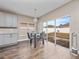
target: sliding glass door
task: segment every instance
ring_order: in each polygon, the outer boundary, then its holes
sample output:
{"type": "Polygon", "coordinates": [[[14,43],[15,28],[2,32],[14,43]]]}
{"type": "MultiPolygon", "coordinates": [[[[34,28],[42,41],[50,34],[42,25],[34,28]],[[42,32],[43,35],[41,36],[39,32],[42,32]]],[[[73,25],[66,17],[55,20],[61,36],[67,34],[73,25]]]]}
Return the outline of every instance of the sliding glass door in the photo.
{"type": "Polygon", "coordinates": [[[48,33],[48,41],[62,46],[65,47],[69,48],[69,39],[70,29],[69,25],[70,27],[70,17],[68,16],[64,16],[66,17],[62,17],[58,19],[52,20],[45,21],[47,22],[45,23],[44,24],[43,32],[44,30],[47,35],[48,33]]]}
{"type": "Polygon", "coordinates": [[[55,43],[55,20],[50,20],[46,22],[48,23],[47,28],[48,32],[47,30],[48,37],[48,41],[51,42],[55,43]]]}
{"type": "Polygon", "coordinates": [[[69,48],[69,41],[70,29],[70,18],[67,16],[57,19],[56,20],[56,43],[59,45],[69,48]]]}

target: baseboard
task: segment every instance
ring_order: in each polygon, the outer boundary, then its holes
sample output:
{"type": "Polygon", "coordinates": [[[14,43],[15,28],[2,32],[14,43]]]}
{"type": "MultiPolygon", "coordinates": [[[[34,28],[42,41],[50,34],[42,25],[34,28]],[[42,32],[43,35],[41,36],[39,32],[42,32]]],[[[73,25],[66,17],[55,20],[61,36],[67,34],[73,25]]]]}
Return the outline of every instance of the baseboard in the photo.
{"type": "Polygon", "coordinates": [[[13,43],[12,43],[1,45],[0,44],[0,48],[9,46],[17,44],[17,42],[13,43]]]}
{"type": "Polygon", "coordinates": [[[17,44],[18,42],[27,41],[30,39],[22,39],[17,41],[16,42],[7,44],[1,45],[0,44],[0,48],[9,46],[17,44]]]}

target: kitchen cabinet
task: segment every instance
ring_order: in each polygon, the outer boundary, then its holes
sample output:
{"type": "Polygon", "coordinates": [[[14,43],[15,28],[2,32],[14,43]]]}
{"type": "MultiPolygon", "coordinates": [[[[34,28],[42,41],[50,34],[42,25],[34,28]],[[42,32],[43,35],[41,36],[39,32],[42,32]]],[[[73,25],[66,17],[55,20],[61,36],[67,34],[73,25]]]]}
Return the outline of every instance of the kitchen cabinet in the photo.
{"type": "Polygon", "coordinates": [[[5,18],[3,13],[1,11],[0,14],[0,27],[4,27],[5,25],[5,18]]]}
{"type": "Polygon", "coordinates": [[[3,35],[0,34],[0,45],[2,45],[4,41],[3,40],[3,35]]]}
{"type": "Polygon", "coordinates": [[[8,14],[6,14],[5,17],[5,25],[6,23],[5,27],[12,27],[12,15],[8,14]]]}
{"type": "Polygon", "coordinates": [[[13,15],[12,26],[13,27],[17,27],[17,22],[18,24],[17,17],[16,15],[15,15],[13,15]]]}
{"type": "Polygon", "coordinates": [[[10,35],[11,41],[10,39],[10,43],[14,43],[18,41],[18,34],[16,33],[14,33],[10,35]]]}
{"type": "Polygon", "coordinates": [[[17,33],[7,33],[5,34],[0,34],[0,47],[11,44],[16,43],[17,43],[17,39],[18,39],[17,33]]]}
{"type": "MultiPolygon", "coordinates": [[[[15,27],[17,27],[17,16],[13,14],[5,13],[4,12],[0,12],[0,28],[3,29],[3,32],[0,33],[0,47],[3,47],[9,45],[9,44],[14,44],[14,43],[17,43],[18,35],[17,35],[17,32],[14,33],[13,31],[17,30],[17,28],[15,28],[15,27]],[[12,32],[9,33],[9,32],[7,32],[7,30],[9,28],[12,29],[12,32]],[[14,27],[15,29],[13,29],[14,27]],[[7,28],[7,29],[4,28],[7,28]],[[7,33],[6,33],[7,32],[7,33]]],[[[8,31],[9,31],[9,30],[8,31]]]]}
{"type": "Polygon", "coordinates": [[[17,16],[15,15],[10,14],[6,13],[0,12],[0,27],[17,27],[17,16]]]}

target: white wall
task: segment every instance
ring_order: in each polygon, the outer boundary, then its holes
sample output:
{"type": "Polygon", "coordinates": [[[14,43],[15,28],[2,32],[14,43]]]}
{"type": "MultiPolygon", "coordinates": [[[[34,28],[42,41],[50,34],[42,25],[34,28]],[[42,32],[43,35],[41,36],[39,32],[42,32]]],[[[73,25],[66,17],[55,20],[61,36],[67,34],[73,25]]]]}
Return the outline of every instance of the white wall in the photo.
{"type": "MultiPolygon", "coordinates": [[[[76,49],[78,48],[79,50],[79,0],[74,0],[65,5],[51,12],[46,15],[42,16],[39,21],[38,27],[38,31],[42,31],[43,26],[43,22],[49,20],[53,19],[57,19],[63,16],[67,16],[67,15],[71,17],[71,25],[70,23],[71,27],[71,33],[76,32],[77,36],[78,34],[77,45],[78,45],[76,49]]],[[[72,43],[74,44],[73,46],[75,49],[76,45],[76,40],[72,43]]]]}
{"type": "Polygon", "coordinates": [[[34,30],[35,27],[32,27],[28,25],[31,23],[33,24],[33,18],[24,16],[18,16],[18,24],[19,36],[19,40],[17,41],[21,41],[28,40],[27,33],[28,31],[33,30],[34,30]],[[21,24],[24,23],[26,24],[21,24]]]}

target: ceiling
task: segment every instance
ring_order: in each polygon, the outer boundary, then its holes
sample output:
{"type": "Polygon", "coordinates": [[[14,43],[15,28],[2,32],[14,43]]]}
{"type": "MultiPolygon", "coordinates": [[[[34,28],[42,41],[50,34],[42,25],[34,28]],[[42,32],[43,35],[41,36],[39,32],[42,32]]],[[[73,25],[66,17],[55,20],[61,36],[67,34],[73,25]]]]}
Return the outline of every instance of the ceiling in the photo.
{"type": "Polygon", "coordinates": [[[39,17],[46,14],[47,13],[65,4],[69,2],[70,1],[72,0],[0,0],[0,9],[6,10],[12,12],[18,13],[24,15],[34,17],[36,16],[39,17]],[[35,15],[34,9],[38,9],[37,10],[35,15]]]}

